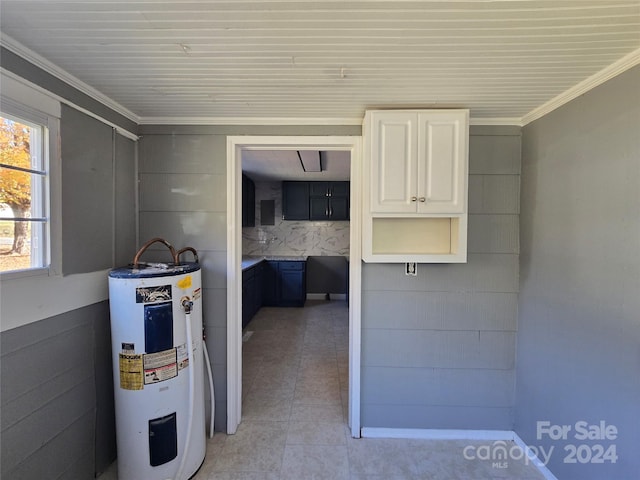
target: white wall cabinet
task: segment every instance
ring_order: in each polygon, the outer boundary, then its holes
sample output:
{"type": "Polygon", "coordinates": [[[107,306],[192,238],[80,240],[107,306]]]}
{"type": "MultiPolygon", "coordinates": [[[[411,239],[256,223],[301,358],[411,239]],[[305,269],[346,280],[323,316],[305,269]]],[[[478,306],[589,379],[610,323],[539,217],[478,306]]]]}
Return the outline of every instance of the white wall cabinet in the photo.
{"type": "Polygon", "coordinates": [[[464,209],[464,190],[466,175],[466,155],[468,114],[466,110],[423,111],[379,111],[367,112],[371,129],[371,179],[377,183],[371,191],[371,212],[408,213],[462,213],[464,209]]]}
{"type": "Polygon", "coordinates": [[[468,161],[468,110],[404,110],[388,111],[379,110],[366,112],[364,123],[365,151],[365,183],[364,240],[363,250],[365,262],[466,262],[466,248],[468,161]]]}

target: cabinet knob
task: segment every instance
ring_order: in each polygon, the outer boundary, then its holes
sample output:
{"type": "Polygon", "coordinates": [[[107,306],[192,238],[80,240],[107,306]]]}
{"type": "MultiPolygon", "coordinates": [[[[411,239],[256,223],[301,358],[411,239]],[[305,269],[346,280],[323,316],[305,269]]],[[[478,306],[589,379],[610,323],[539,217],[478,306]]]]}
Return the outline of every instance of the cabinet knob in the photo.
{"type": "Polygon", "coordinates": [[[416,202],[417,201],[417,197],[416,196],[412,196],[411,199],[412,202],[416,202]]]}
{"type": "Polygon", "coordinates": [[[419,201],[424,203],[426,200],[426,198],[425,197],[421,197],[420,196],[419,201]]]}

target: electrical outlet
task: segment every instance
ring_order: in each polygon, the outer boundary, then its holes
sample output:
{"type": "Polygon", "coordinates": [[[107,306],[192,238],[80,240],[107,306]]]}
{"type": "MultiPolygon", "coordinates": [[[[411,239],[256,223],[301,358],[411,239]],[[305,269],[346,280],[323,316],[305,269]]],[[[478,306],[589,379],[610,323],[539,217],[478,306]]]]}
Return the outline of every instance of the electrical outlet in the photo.
{"type": "Polygon", "coordinates": [[[417,276],[417,263],[413,262],[407,262],[409,263],[405,263],[405,275],[416,276],[417,276]]]}

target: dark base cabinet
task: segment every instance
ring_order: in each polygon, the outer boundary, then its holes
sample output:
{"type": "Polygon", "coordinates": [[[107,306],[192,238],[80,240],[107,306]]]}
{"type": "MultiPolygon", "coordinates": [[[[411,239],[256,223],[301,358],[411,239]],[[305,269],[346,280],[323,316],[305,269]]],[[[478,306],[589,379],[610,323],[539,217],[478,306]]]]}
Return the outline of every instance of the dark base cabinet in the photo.
{"type": "Polygon", "coordinates": [[[279,262],[279,265],[279,305],[282,306],[295,306],[300,307],[304,306],[306,295],[306,273],[305,262],[291,261],[279,262]]]}
{"type": "Polygon", "coordinates": [[[266,261],[263,273],[263,303],[265,306],[294,307],[303,307],[306,299],[306,262],[302,261],[266,261]]]}
{"type": "Polygon", "coordinates": [[[242,328],[244,329],[262,306],[293,307],[303,307],[306,299],[306,261],[263,261],[243,271],[242,298],[242,328]]]}
{"type": "Polygon", "coordinates": [[[243,271],[243,277],[242,316],[242,328],[244,329],[261,307],[263,302],[262,288],[263,282],[263,262],[243,271]]]}

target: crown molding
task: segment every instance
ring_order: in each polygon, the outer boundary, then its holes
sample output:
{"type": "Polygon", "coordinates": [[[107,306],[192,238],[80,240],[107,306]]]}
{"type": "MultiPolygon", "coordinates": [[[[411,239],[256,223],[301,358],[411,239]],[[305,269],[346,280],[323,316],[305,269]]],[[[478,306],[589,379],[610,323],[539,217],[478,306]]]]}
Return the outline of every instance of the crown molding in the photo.
{"type": "Polygon", "coordinates": [[[236,125],[248,125],[246,126],[269,125],[281,126],[288,125],[327,125],[331,126],[340,125],[362,125],[362,118],[338,117],[303,118],[295,117],[140,117],[139,122],[140,125],[217,125],[221,126],[236,125]]]}
{"type": "Polygon", "coordinates": [[[470,125],[474,125],[478,126],[482,125],[487,126],[522,126],[522,119],[514,117],[507,117],[485,118],[475,118],[471,117],[469,123],[470,125]]]}
{"type": "Polygon", "coordinates": [[[633,67],[640,64],[640,48],[639,48],[598,72],[579,83],[523,116],[521,125],[524,126],[540,118],[590,90],[633,67]]]}
{"type": "MultiPolygon", "coordinates": [[[[230,125],[249,126],[275,126],[298,125],[331,126],[362,125],[363,118],[341,117],[302,118],[298,117],[140,117],[140,125],[211,125],[226,126],[230,125]]],[[[504,118],[470,118],[470,125],[507,125],[522,126],[522,118],[506,117],[504,118]]]]}
{"type": "Polygon", "coordinates": [[[132,121],[139,124],[140,120],[139,116],[129,110],[102,93],[64,70],[22,44],[5,34],[0,32],[0,45],[4,47],[41,69],[111,109],[132,121]]]}
{"type": "MultiPolygon", "coordinates": [[[[7,83],[12,80],[18,85],[31,89],[30,95],[41,94],[45,97],[55,101],[58,104],[65,104],[113,128],[119,133],[127,138],[135,141],[140,138],[134,133],[98,115],[93,112],[51,92],[40,86],[31,82],[8,70],[0,66],[0,76],[2,77],[3,91],[7,89],[7,83]]],[[[60,112],[52,116],[60,117],[60,112]]],[[[43,108],[41,104],[39,108],[43,108]]],[[[9,89],[12,88],[10,84],[9,89]]]]}

